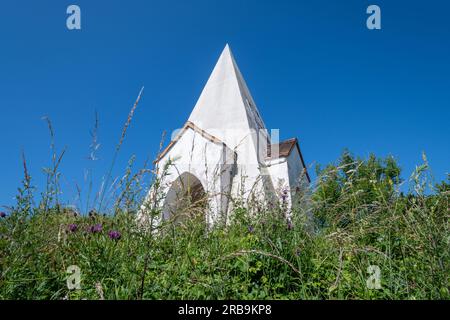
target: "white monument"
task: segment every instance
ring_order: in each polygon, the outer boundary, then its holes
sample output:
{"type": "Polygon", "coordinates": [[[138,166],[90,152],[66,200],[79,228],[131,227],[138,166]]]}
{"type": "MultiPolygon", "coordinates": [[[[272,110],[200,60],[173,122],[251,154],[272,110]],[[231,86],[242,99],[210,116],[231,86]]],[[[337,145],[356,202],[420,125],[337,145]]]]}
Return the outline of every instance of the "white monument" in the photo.
{"type": "MultiPolygon", "coordinates": [[[[220,219],[229,221],[234,201],[239,200],[244,205],[251,203],[273,203],[281,200],[289,211],[297,193],[310,181],[297,139],[290,139],[282,142],[278,142],[278,130],[267,130],[228,45],[226,45],[193,110],[184,126],[173,134],[171,141],[155,161],[160,177],[160,191],[165,196],[156,203],[162,210],[162,219],[170,219],[179,209],[179,200],[188,194],[195,201],[203,197],[207,199],[204,211],[206,221],[211,225],[220,219]]],[[[155,196],[150,189],[147,201],[155,196]]]]}

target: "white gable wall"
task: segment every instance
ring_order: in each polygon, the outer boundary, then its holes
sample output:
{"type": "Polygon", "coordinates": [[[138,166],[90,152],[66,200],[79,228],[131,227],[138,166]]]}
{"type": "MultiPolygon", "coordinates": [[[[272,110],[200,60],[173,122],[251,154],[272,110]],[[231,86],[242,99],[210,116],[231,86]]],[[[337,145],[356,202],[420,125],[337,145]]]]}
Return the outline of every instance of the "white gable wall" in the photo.
{"type": "Polygon", "coordinates": [[[234,153],[222,143],[215,143],[204,137],[199,133],[189,127],[179,138],[169,151],[159,161],[159,170],[163,169],[166,162],[172,159],[173,165],[170,165],[166,174],[163,178],[163,192],[167,192],[170,188],[173,182],[184,172],[188,172],[195,176],[201,183],[206,193],[210,194],[210,210],[207,218],[208,222],[212,223],[218,219],[221,214],[226,214],[228,209],[228,202],[225,193],[229,193],[231,189],[232,175],[235,169],[234,157],[234,153]]]}
{"type": "Polygon", "coordinates": [[[289,183],[292,189],[299,187],[305,183],[309,183],[308,182],[307,178],[304,172],[304,169],[300,155],[297,147],[294,147],[290,154],[287,158],[289,177],[289,183]]]}

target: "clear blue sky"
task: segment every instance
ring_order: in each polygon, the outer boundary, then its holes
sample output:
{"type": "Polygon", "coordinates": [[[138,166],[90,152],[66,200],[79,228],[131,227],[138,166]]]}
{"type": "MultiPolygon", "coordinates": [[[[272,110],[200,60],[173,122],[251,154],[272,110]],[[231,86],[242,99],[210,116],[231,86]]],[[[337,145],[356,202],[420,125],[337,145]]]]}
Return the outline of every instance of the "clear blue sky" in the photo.
{"type": "Polygon", "coordinates": [[[69,203],[75,194],[75,182],[83,187],[85,169],[93,168],[96,179],[106,174],[115,145],[119,139],[124,122],[141,86],[145,85],[145,92],[129,130],[114,172],[115,176],[122,173],[128,159],[135,153],[138,165],[156,154],[162,131],[181,127],[187,119],[224,45],[228,41],[268,128],[281,128],[281,139],[298,136],[306,162],[325,164],[338,158],[345,146],[361,157],[373,152],[381,156],[392,154],[398,159],[406,178],[421,160],[421,151],[426,152],[436,178],[443,179],[450,166],[450,1],[374,1],[352,0],[276,1],[238,0],[216,1],[167,1],[17,0],[0,3],[0,205],[11,205],[23,175],[20,154],[24,149],[34,183],[41,191],[44,183],[42,168],[50,163],[49,135],[46,124],[41,118],[46,115],[53,121],[58,150],[68,146],[61,168],[64,197],[69,203]],[[69,31],[66,27],[66,7],[71,4],[80,5],[82,13],[82,31],[69,31]],[[95,110],[99,113],[99,161],[87,161],[95,110]],[[369,4],[378,4],[382,11],[382,30],[369,31],[366,27],[366,9],[369,4]]]}

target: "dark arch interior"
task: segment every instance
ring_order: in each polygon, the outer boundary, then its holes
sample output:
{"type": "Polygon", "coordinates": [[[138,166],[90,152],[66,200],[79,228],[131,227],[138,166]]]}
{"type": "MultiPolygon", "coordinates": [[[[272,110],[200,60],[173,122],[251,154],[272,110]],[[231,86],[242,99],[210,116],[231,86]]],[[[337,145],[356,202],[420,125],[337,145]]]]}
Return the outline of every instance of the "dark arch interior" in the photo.
{"type": "Polygon", "coordinates": [[[207,195],[203,186],[199,179],[192,174],[187,172],[185,172],[178,177],[172,184],[166,196],[165,203],[163,210],[163,216],[165,220],[172,219],[176,222],[183,222],[187,219],[205,219],[205,212],[207,204],[207,195]]]}

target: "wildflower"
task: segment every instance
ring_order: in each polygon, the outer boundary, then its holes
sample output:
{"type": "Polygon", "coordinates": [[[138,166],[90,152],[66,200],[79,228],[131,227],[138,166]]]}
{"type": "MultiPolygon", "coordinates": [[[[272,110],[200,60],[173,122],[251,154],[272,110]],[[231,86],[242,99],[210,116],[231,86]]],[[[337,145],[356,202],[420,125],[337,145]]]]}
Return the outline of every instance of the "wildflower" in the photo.
{"type": "Polygon", "coordinates": [[[0,216],[1,218],[5,218],[6,217],[6,213],[4,212],[0,212],[0,216]]]}
{"type": "Polygon", "coordinates": [[[281,197],[283,202],[285,202],[288,196],[288,190],[286,189],[285,188],[282,192],[282,193],[281,197]]]}
{"type": "Polygon", "coordinates": [[[67,216],[71,216],[76,217],[78,216],[78,214],[76,210],[70,207],[63,209],[65,214],[67,214],[67,216]]]}
{"type": "Polygon", "coordinates": [[[115,240],[119,240],[121,237],[121,235],[119,231],[110,230],[108,234],[110,239],[115,240]]]}
{"type": "Polygon", "coordinates": [[[292,230],[293,229],[293,225],[291,221],[288,221],[287,224],[287,228],[288,230],[292,230]]]}
{"type": "Polygon", "coordinates": [[[79,227],[75,224],[69,224],[68,227],[69,231],[74,232],[76,232],[78,228],[79,227]]]}
{"type": "Polygon", "coordinates": [[[98,224],[91,226],[89,230],[92,233],[98,233],[102,231],[102,226],[101,224],[98,224]]]}
{"type": "Polygon", "coordinates": [[[251,226],[248,226],[248,231],[249,233],[253,233],[254,230],[253,226],[249,225],[251,226]]]}

